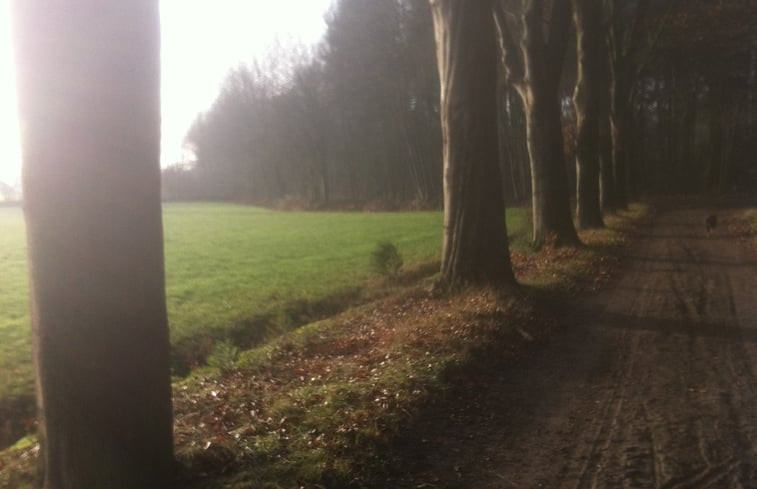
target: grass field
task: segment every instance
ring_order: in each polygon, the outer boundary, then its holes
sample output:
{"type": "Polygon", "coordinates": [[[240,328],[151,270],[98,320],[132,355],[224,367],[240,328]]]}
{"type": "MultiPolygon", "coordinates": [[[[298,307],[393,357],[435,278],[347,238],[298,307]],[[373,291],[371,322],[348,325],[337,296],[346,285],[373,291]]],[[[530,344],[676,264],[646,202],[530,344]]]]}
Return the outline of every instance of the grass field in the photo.
{"type": "Polygon", "coordinates": [[[20,208],[12,207],[0,207],[0,398],[21,395],[31,392],[33,383],[31,361],[29,333],[28,277],[25,228],[20,208]]]}
{"type": "MultiPolygon", "coordinates": [[[[279,212],[250,207],[219,204],[171,204],[164,207],[167,297],[172,340],[181,365],[204,358],[218,339],[244,337],[249,344],[259,330],[283,330],[319,315],[319,307],[330,313],[379,281],[370,268],[370,253],[379,241],[388,240],[396,245],[404,257],[405,267],[410,269],[438,259],[441,249],[442,214],[438,212],[380,213],[325,213],[279,212]]],[[[0,399],[31,395],[33,385],[29,333],[27,266],[23,218],[19,208],[0,208],[0,399]]],[[[526,229],[526,213],[522,208],[508,212],[508,224],[511,234],[526,229]]]]}

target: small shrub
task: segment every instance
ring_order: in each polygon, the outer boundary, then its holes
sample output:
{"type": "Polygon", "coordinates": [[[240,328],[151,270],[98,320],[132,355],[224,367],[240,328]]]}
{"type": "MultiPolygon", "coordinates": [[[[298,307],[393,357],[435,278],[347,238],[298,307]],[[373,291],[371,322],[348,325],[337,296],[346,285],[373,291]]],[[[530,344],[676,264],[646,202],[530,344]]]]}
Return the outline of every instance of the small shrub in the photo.
{"type": "Polygon", "coordinates": [[[239,356],[239,349],[230,341],[226,340],[221,342],[216,345],[207,360],[208,366],[219,369],[223,372],[227,372],[233,369],[236,362],[239,356]]]}
{"type": "Polygon", "coordinates": [[[387,240],[378,244],[372,253],[372,268],[377,273],[386,276],[394,276],[399,272],[403,265],[403,259],[396,246],[387,240]]]}

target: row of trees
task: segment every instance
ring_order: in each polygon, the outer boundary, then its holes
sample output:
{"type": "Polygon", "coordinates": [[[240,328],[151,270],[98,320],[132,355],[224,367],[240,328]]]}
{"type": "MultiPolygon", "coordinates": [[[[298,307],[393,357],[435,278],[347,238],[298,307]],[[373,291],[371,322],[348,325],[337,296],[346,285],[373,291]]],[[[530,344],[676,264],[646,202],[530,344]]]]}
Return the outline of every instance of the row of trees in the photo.
{"type": "MultiPolygon", "coordinates": [[[[247,66],[239,66],[229,74],[213,107],[195,121],[185,141],[196,161],[174,165],[164,170],[164,197],[169,200],[214,199],[261,203],[290,199],[301,205],[324,207],[377,202],[382,206],[440,207],[442,200],[442,164],[439,110],[439,78],[434,55],[433,23],[427,0],[344,0],[336,2],[328,17],[328,28],[322,43],[313,50],[274,51],[269,58],[247,66]]],[[[499,127],[503,168],[510,178],[505,194],[508,201],[524,201],[530,194],[530,181],[525,141],[525,111],[515,91],[500,82],[499,127]]]]}
{"type": "Polygon", "coordinates": [[[711,2],[704,0],[692,0],[684,8],[670,9],[666,26],[659,32],[654,51],[648,56],[646,64],[639,69],[638,79],[631,101],[633,140],[645,142],[631,152],[634,163],[630,169],[630,183],[633,193],[678,192],[702,192],[757,191],[757,69],[757,10],[752,2],[711,2]]]}
{"type": "Polygon", "coordinates": [[[671,61],[690,36],[700,32],[702,22],[720,22],[718,33],[706,40],[724,45],[754,38],[754,24],[739,24],[734,34],[733,26],[741,16],[754,17],[755,11],[743,2],[676,4],[667,0],[605,1],[490,0],[474,7],[449,0],[432,0],[441,87],[441,112],[444,146],[445,235],[442,262],[442,282],[449,286],[486,282],[511,285],[515,284],[508,260],[501,186],[490,183],[502,180],[502,154],[488,129],[496,126],[493,108],[504,91],[493,88],[495,62],[490,59],[492,46],[499,44],[504,83],[519,95],[525,110],[527,148],[530,160],[533,242],[538,248],[551,239],[557,244],[579,244],[571,212],[571,195],[565,157],[565,118],[570,113],[561,94],[561,74],[568,39],[571,14],[575,28],[576,70],[573,103],[575,114],[576,221],[580,228],[602,227],[603,212],[627,207],[631,193],[724,189],[738,176],[755,178],[754,134],[752,99],[755,89],[757,45],[753,40],[726,57],[726,64],[711,58],[689,55],[686,63],[671,61]],[[649,146],[663,155],[652,167],[642,144],[648,140],[657,142],[649,146]],[[728,101],[739,100],[744,108],[728,113],[728,101]],[[699,99],[709,100],[710,111],[697,111],[699,99]],[[704,143],[708,150],[696,163],[697,145],[704,143]],[[678,90],[682,76],[689,80],[688,90],[678,90]],[[665,32],[672,22],[676,31],[665,32]]]}
{"type": "Polygon", "coordinates": [[[212,109],[198,118],[187,136],[187,145],[193,150],[197,160],[190,177],[179,168],[170,169],[168,183],[173,196],[260,202],[269,202],[288,197],[324,205],[336,201],[368,201],[436,203],[441,202],[441,166],[438,103],[438,84],[433,53],[433,36],[427,0],[352,0],[337,2],[328,18],[328,28],[323,41],[315,50],[277,51],[267,60],[236,68],[229,74],[212,109]]]}
{"type": "MultiPolygon", "coordinates": [[[[602,226],[602,212],[626,206],[629,196],[655,192],[727,191],[749,171],[754,115],[755,43],[743,42],[753,31],[753,9],[738,1],[681,3],[670,0],[603,0],[570,2],[499,0],[493,4],[501,59],[496,95],[499,160],[506,202],[533,201],[535,242],[538,246],[552,232],[564,243],[576,243],[570,206],[580,227],[602,226]]],[[[164,171],[164,197],[177,200],[210,199],[269,204],[289,198],[301,206],[325,207],[379,201],[381,205],[437,207],[442,203],[442,161],[438,71],[434,64],[433,23],[426,0],[342,0],[333,5],[324,41],[312,51],[275,52],[270,59],[231,71],[214,106],[196,120],[185,141],[197,158],[192,165],[177,165],[164,171]]]]}

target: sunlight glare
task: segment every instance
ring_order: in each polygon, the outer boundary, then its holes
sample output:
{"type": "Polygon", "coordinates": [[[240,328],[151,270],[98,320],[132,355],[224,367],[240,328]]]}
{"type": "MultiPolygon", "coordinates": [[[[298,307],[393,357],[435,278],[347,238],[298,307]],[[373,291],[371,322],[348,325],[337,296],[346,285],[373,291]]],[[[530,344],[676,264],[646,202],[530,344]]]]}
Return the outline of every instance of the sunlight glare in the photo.
{"type": "Polygon", "coordinates": [[[15,78],[11,45],[10,20],[10,0],[0,0],[0,134],[0,181],[10,185],[16,185],[20,177],[20,167],[21,161],[19,140],[20,140],[18,124],[16,114],[15,78]]]}
{"type": "MultiPolygon", "coordinates": [[[[232,68],[265,56],[267,52],[276,42],[287,47],[316,44],[327,28],[323,17],[333,0],[297,0],[290,2],[271,2],[267,0],[161,0],[160,5],[161,14],[162,72],[162,162],[164,166],[185,160],[182,149],[185,135],[198,113],[207,110],[211,105],[225,76],[232,68]]],[[[0,0],[0,181],[15,185],[20,179],[20,156],[10,24],[10,0],[0,0]]]]}

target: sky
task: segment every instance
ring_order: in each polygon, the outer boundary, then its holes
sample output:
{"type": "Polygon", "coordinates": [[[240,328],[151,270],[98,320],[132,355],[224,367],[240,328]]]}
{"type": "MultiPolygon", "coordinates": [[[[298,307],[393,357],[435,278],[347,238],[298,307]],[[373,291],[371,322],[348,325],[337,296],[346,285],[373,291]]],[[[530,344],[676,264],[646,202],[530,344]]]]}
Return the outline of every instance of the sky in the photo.
{"type": "MultiPolygon", "coordinates": [[[[188,157],[182,151],[184,136],[197,115],[210,107],[226,74],[235,67],[267,56],[272,46],[279,44],[285,47],[315,44],[322,36],[326,27],[324,16],[333,0],[291,0],[284,2],[265,0],[161,0],[162,60],[162,147],[161,162],[163,166],[182,161],[188,157]]],[[[15,185],[19,181],[21,162],[16,107],[10,20],[10,0],[0,0],[0,181],[15,185]]]]}

